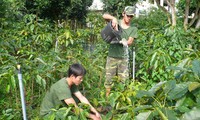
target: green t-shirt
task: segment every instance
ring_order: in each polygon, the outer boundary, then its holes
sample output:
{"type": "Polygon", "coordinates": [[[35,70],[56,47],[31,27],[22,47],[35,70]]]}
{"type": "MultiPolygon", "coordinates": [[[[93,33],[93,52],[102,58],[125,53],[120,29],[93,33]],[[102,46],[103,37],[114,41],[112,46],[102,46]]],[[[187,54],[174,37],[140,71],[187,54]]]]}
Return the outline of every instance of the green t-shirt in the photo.
{"type": "MultiPolygon", "coordinates": [[[[125,58],[127,57],[125,53],[125,49],[122,44],[118,43],[119,44],[110,44],[108,55],[109,57],[120,58],[125,58]]],[[[132,26],[128,27],[130,28],[124,29],[122,27],[122,33],[121,38],[123,39],[124,37],[127,41],[129,37],[136,38],[137,38],[137,28],[132,26]]],[[[121,23],[121,20],[118,22],[121,23]]]]}
{"type": "Polygon", "coordinates": [[[48,114],[51,110],[52,108],[57,109],[61,106],[66,106],[66,104],[63,100],[65,99],[72,98],[72,93],[74,93],[78,91],[78,89],[76,85],[72,85],[71,88],[69,88],[66,78],[62,78],[62,79],[58,81],[52,85],[49,91],[48,90],[42,102],[40,110],[40,115],[43,115],[41,116],[48,114]]]}

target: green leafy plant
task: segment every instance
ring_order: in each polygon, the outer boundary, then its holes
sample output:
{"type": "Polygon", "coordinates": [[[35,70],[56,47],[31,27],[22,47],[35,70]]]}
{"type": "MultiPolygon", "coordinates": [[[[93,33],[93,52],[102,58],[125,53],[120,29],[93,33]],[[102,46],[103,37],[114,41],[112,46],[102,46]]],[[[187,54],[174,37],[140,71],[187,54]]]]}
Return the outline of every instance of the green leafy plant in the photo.
{"type": "MultiPolygon", "coordinates": [[[[199,87],[192,87],[190,86],[194,83],[190,82],[186,82],[177,84],[176,83],[176,80],[168,81],[161,82],[152,87],[151,89],[147,90],[139,90],[137,93],[136,97],[137,97],[139,101],[137,102],[141,104],[141,101],[143,101],[142,106],[137,105],[139,106],[133,111],[140,114],[136,115],[136,119],[141,119],[143,120],[155,118],[159,118],[163,120],[180,118],[189,112],[193,112],[192,108],[200,107],[199,106],[197,101],[199,100],[197,93],[195,92],[199,93],[200,91],[199,87]],[[144,99],[146,100],[144,102],[143,98],[144,99]],[[145,115],[146,117],[143,116],[145,115]]],[[[194,116],[190,119],[199,119],[199,117],[198,116],[194,116]]]]}

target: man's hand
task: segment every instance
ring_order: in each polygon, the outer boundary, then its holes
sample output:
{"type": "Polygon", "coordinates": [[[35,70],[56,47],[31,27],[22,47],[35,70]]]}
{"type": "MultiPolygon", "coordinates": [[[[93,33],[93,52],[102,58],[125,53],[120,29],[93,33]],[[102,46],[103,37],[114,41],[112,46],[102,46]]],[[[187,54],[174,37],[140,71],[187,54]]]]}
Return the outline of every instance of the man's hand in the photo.
{"type": "Polygon", "coordinates": [[[101,120],[101,117],[97,117],[96,115],[92,114],[90,114],[89,117],[90,118],[93,120],[101,120]]]}
{"type": "Polygon", "coordinates": [[[101,115],[97,112],[95,113],[96,117],[101,118],[101,115]]]}
{"type": "Polygon", "coordinates": [[[121,41],[118,42],[124,45],[122,46],[128,46],[127,40],[123,38],[121,41]]]}
{"type": "Polygon", "coordinates": [[[116,18],[113,18],[112,21],[112,26],[117,32],[118,30],[118,22],[116,18]]]}
{"type": "Polygon", "coordinates": [[[98,119],[101,120],[101,116],[98,112],[93,106],[91,109],[91,110],[98,119]]]}

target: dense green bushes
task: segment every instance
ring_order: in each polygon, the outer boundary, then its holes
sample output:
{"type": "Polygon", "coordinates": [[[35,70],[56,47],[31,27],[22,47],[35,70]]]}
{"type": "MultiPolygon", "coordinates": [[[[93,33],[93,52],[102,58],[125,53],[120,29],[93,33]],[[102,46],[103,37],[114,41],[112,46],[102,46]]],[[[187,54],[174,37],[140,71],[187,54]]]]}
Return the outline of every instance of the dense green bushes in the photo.
{"type": "MultiPolygon", "coordinates": [[[[199,31],[192,29],[184,31],[182,27],[178,26],[172,29],[165,21],[164,17],[161,16],[160,11],[158,16],[157,12],[153,12],[147,17],[140,18],[134,20],[134,24],[138,26],[139,30],[139,38],[135,41],[136,53],[136,79],[128,81],[127,80],[125,90],[122,84],[117,84],[106,102],[103,84],[105,77],[105,64],[107,49],[108,45],[101,40],[99,33],[105,24],[100,15],[91,13],[88,16],[86,20],[91,22],[93,28],[84,28],[72,29],[68,21],[57,22],[53,24],[46,20],[40,18],[33,14],[28,14],[16,20],[10,19],[0,19],[1,23],[0,58],[0,86],[1,84],[0,95],[1,98],[0,103],[1,119],[22,119],[21,107],[18,82],[16,68],[17,63],[22,64],[22,72],[26,98],[27,114],[29,119],[39,119],[39,107],[44,94],[50,85],[64,76],[69,64],[76,62],[82,63],[87,68],[88,72],[83,83],[79,88],[90,100],[95,107],[110,105],[113,109],[101,115],[103,119],[123,119],[125,120],[134,118],[139,120],[154,119],[183,119],[183,116],[186,120],[191,114],[193,119],[199,119],[192,114],[199,114],[200,90],[199,82],[200,74],[199,41],[200,43],[199,31]]],[[[62,108],[55,112],[54,117],[66,119],[66,114],[68,119],[79,119],[76,115],[84,119],[84,114],[73,113],[69,112],[71,108],[62,108]]],[[[79,106],[84,108],[84,104],[79,106]]],[[[87,112],[87,106],[86,108],[84,112],[87,112]]]]}

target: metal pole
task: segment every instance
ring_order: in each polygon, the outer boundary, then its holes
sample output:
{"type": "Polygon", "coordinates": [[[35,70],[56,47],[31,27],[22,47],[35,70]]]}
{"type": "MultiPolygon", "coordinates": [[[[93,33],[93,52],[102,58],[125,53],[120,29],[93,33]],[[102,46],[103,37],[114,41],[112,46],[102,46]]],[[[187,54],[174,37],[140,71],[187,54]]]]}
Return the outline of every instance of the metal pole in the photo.
{"type": "Polygon", "coordinates": [[[132,76],[134,81],[135,79],[135,47],[133,47],[133,62],[132,60],[133,64],[132,63],[133,66],[133,71],[132,76]]]}
{"type": "Polygon", "coordinates": [[[18,76],[20,91],[21,100],[23,115],[23,120],[27,120],[26,113],[26,108],[24,95],[23,84],[21,70],[20,65],[17,65],[18,72],[18,76]]]}

